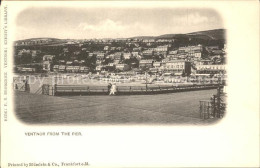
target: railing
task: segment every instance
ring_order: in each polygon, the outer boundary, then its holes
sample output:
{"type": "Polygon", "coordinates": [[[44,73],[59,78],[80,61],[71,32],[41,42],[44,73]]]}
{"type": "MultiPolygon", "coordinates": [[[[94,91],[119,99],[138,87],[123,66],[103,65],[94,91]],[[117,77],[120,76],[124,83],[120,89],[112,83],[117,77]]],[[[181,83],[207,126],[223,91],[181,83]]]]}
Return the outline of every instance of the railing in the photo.
{"type": "Polygon", "coordinates": [[[38,88],[34,93],[35,94],[42,94],[42,88],[43,90],[42,86],[38,88]]]}
{"type": "MultiPolygon", "coordinates": [[[[122,95],[127,94],[127,95],[132,94],[155,94],[170,93],[177,92],[190,91],[197,90],[210,89],[214,89],[218,86],[210,84],[212,85],[203,85],[183,86],[148,86],[150,87],[142,86],[117,86],[117,90],[116,94],[118,95],[122,95]]],[[[76,85],[54,85],[54,87],[52,88],[54,95],[60,95],[58,96],[65,95],[97,95],[102,94],[100,95],[105,95],[109,93],[109,90],[107,86],[96,86],[76,85]]]]}

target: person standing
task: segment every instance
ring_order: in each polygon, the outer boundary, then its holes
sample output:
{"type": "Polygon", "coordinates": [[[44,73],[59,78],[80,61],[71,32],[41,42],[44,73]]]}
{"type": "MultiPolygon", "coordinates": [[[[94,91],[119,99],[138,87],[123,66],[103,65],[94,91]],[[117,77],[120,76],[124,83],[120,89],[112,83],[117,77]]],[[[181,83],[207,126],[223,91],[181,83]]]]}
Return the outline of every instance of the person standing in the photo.
{"type": "Polygon", "coordinates": [[[111,90],[109,95],[115,95],[115,93],[117,89],[116,84],[112,84],[111,90]]]}

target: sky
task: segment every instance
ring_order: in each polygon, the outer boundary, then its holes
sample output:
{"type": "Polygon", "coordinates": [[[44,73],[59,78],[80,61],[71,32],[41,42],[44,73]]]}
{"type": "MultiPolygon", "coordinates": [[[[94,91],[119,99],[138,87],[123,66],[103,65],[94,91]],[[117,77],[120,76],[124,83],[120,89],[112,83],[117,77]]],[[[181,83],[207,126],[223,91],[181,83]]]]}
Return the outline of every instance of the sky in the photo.
{"type": "Polygon", "coordinates": [[[19,14],[16,19],[16,39],[19,40],[33,38],[45,37],[67,39],[81,39],[104,38],[125,38],[137,36],[156,36],[164,34],[175,34],[223,28],[223,22],[221,16],[216,11],[211,9],[187,8],[111,8],[107,7],[99,8],[71,8],[65,7],[59,8],[55,7],[45,8],[35,7],[26,9],[19,14]]]}

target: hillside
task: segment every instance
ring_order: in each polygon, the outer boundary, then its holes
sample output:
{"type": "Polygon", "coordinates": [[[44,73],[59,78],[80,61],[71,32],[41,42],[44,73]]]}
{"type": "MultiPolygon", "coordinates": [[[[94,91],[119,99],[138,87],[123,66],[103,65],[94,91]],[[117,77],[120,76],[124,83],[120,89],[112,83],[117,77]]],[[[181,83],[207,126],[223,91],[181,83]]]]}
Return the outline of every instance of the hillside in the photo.
{"type": "Polygon", "coordinates": [[[184,34],[166,34],[158,36],[143,36],[131,37],[133,40],[134,38],[141,39],[174,39],[172,38],[181,39],[185,39],[190,38],[194,39],[211,40],[221,40],[225,39],[226,30],[224,29],[216,29],[212,30],[202,31],[195,32],[184,34]]]}
{"type": "Polygon", "coordinates": [[[225,39],[226,31],[225,29],[216,29],[214,30],[203,31],[188,33],[187,35],[192,37],[196,36],[194,37],[201,38],[208,38],[214,40],[225,39]]]}

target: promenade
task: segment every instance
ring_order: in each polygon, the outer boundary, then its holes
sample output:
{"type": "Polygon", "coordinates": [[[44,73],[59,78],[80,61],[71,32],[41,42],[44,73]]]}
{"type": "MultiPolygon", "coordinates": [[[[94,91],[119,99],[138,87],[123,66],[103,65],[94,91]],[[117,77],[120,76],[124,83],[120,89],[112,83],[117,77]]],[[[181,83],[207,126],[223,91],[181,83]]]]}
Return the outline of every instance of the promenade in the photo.
{"type": "Polygon", "coordinates": [[[76,125],[80,124],[97,125],[110,125],[117,124],[124,125],[135,124],[170,125],[174,124],[197,125],[205,125],[213,123],[217,120],[215,119],[203,120],[199,118],[199,100],[209,100],[210,96],[216,93],[216,89],[204,90],[188,92],[183,92],[164,94],[154,95],[108,96],[107,95],[101,96],[65,96],[61,97],[55,96],[39,95],[16,91],[15,94],[16,108],[15,112],[18,119],[28,124],[72,124],[76,125]]]}

